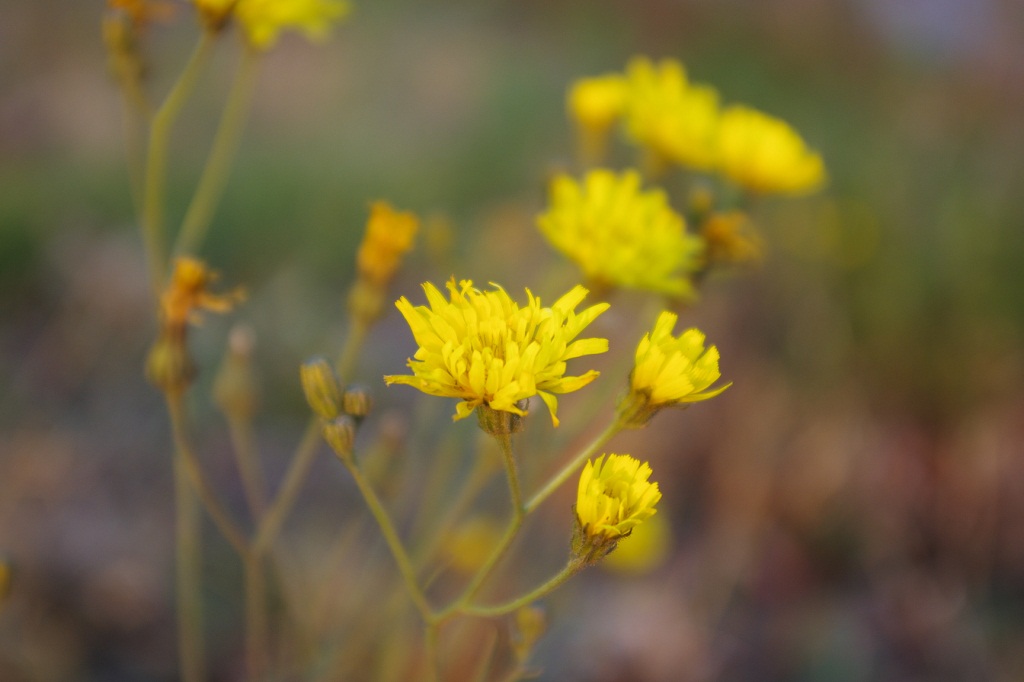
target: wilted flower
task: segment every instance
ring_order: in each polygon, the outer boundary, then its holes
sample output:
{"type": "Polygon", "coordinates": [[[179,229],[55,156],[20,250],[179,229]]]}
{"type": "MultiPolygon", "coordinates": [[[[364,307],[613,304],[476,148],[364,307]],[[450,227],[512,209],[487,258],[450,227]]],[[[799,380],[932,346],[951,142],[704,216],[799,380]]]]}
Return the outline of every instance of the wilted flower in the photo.
{"type": "Polygon", "coordinates": [[[691,83],[682,64],[674,60],[665,59],[656,65],[647,57],[636,57],[628,64],[626,72],[628,87],[626,114],[626,132],[634,141],[666,160],[704,170],[711,169],[715,162],[715,135],[719,114],[719,94],[710,86],[691,83]]]}
{"type": "Polygon", "coordinates": [[[665,193],[658,188],[642,192],[640,174],[632,169],[618,175],[607,169],[597,169],[588,173],[581,183],[565,175],[556,176],[551,185],[548,211],[538,217],[538,226],[553,246],[575,262],[595,285],[646,290],[684,298],[692,297],[695,293],[689,276],[700,267],[703,245],[700,239],[686,233],[684,219],[669,206],[665,193]]]}
{"type": "Polygon", "coordinates": [[[200,260],[190,257],[179,257],[176,261],[171,280],[161,297],[160,306],[162,322],[165,326],[183,326],[189,323],[198,323],[201,319],[201,310],[222,313],[230,311],[233,306],[245,297],[239,289],[223,294],[210,293],[209,287],[218,279],[218,274],[210,269],[200,260]]]}
{"type": "Polygon", "coordinates": [[[718,349],[714,346],[704,348],[705,334],[692,327],[675,338],[672,334],[678,315],[666,311],[660,314],[651,333],[645,335],[637,347],[635,365],[630,378],[630,392],[619,406],[620,420],[627,427],[636,428],[644,425],[661,408],[701,401],[717,396],[732,384],[710,389],[711,385],[720,378],[718,349]]]}
{"type": "Polygon", "coordinates": [[[407,384],[431,395],[459,398],[454,419],[466,418],[479,406],[522,416],[527,413],[519,402],[538,394],[550,410],[553,422],[557,426],[557,400],[554,395],[578,390],[595,379],[599,373],[593,369],[580,376],[565,376],[566,360],[607,351],[607,339],[591,338],[574,340],[594,319],[608,308],[607,304],[594,305],[577,314],[574,310],[587,294],[585,287],[577,286],[547,309],[527,288],[528,303],[521,307],[497,284],[494,291],[480,292],[467,279],[458,283],[452,278],[447,284],[450,301],[430,282],[423,284],[429,306],[414,306],[403,296],[396,304],[408,323],[419,348],[408,364],[414,375],[385,376],[387,384],[407,384]]]}
{"type": "Polygon", "coordinates": [[[825,169],[820,155],[809,148],[797,132],[785,122],[749,107],[733,104],[722,113],[718,134],[718,161],[721,172],[737,184],[753,192],[795,194],[813,191],[825,182],[825,169]]]}
{"type": "Polygon", "coordinates": [[[589,563],[596,561],[612,550],[620,539],[630,534],[634,528],[656,512],[655,506],[662,496],[657,483],[648,481],[652,471],[650,465],[628,455],[608,454],[587,462],[580,476],[575,510],[577,523],[573,543],[574,555],[589,563]]]}

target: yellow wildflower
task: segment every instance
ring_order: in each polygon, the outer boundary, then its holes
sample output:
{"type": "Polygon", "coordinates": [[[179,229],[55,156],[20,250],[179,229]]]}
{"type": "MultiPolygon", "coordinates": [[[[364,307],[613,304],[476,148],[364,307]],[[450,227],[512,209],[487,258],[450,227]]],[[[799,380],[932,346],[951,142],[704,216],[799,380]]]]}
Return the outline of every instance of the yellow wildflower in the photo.
{"type": "Polygon", "coordinates": [[[212,294],[208,288],[219,277],[201,261],[191,257],[181,257],[176,260],[171,281],[161,297],[161,307],[162,321],[165,327],[182,327],[189,323],[197,323],[201,320],[200,310],[221,313],[227,312],[245,296],[239,289],[223,294],[212,294]]]}
{"type": "Polygon", "coordinates": [[[630,392],[619,406],[620,419],[625,426],[636,428],[644,425],[659,410],[665,407],[701,401],[717,396],[732,384],[710,389],[711,385],[720,378],[718,349],[714,346],[704,347],[705,335],[696,328],[690,328],[676,338],[671,334],[678,318],[676,314],[665,311],[659,315],[652,332],[646,334],[637,347],[635,365],[630,378],[630,392]]]}
{"type": "Polygon", "coordinates": [[[582,560],[591,563],[601,558],[613,549],[619,540],[629,535],[633,529],[656,512],[655,505],[662,498],[657,483],[648,481],[652,471],[650,465],[628,455],[608,454],[587,462],[580,476],[575,509],[577,525],[573,542],[573,553],[582,560]]]}
{"type": "MultiPolygon", "coordinates": [[[[257,49],[265,50],[274,46],[281,31],[289,28],[301,30],[312,40],[321,40],[327,37],[332,22],[340,20],[348,14],[351,8],[350,4],[344,0],[237,0],[234,9],[234,14],[242,26],[248,42],[257,49]]],[[[202,3],[223,4],[223,0],[196,0],[202,3]]]]}
{"type": "Polygon", "coordinates": [[[686,234],[684,219],[669,206],[665,193],[659,189],[640,191],[641,178],[636,170],[628,170],[619,175],[607,169],[597,169],[588,173],[582,183],[563,175],[556,177],[551,184],[548,211],[538,217],[538,225],[550,243],[577,264],[588,278],[597,285],[640,289],[686,298],[694,296],[694,287],[688,276],[700,267],[703,245],[700,239],[686,234]]]}
{"type": "Polygon", "coordinates": [[[621,116],[624,110],[628,91],[625,79],[621,74],[610,74],[604,76],[580,79],[573,84],[567,95],[567,110],[570,117],[579,129],[582,156],[587,163],[597,162],[603,157],[606,150],[607,138],[612,126],[621,116]]]}
{"type": "Polygon", "coordinates": [[[460,399],[453,420],[465,418],[480,406],[521,416],[526,414],[524,400],[538,394],[550,410],[553,423],[557,426],[557,400],[554,395],[575,391],[593,381],[599,373],[593,369],[580,376],[564,376],[567,361],[574,358],[608,351],[607,339],[591,338],[574,340],[594,319],[608,308],[607,304],[594,305],[577,314],[574,310],[588,293],[584,287],[578,285],[547,309],[527,288],[528,303],[521,308],[499,285],[492,291],[482,292],[473,288],[469,279],[457,283],[453,277],[447,284],[450,301],[430,282],[423,284],[429,306],[414,306],[403,296],[396,304],[409,325],[419,348],[408,364],[414,375],[385,376],[387,384],[408,384],[428,394],[460,399]]]}
{"type": "Polygon", "coordinates": [[[399,212],[385,202],[379,201],[373,204],[363,240],[357,253],[357,263],[360,276],[379,286],[383,285],[390,281],[401,262],[402,256],[411,249],[419,226],[419,219],[411,212],[399,212]]]}
{"type": "Polygon", "coordinates": [[[715,161],[715,136],[719,113],[719,95],[712,87],[689,82],[683,65],[674,60],[663,60],[657,66],[646,57],[637,57],[629,62],[626,73],[629,91],[626,110],[626,132],[630,138],[663,159],[702,170],[712,169],[715,161]]]}
{"type": "Polygon", "coordinates": [[[825,169],[820,155],[807,147],[805,142],[795,130],[783,121],[746,106],[735,105],[728,108],[722,113],[718,136],[719,167],[722,173],[737,184],[753,192],[766,193],[798,194],[813,191],[825,182],[825,169]]]}

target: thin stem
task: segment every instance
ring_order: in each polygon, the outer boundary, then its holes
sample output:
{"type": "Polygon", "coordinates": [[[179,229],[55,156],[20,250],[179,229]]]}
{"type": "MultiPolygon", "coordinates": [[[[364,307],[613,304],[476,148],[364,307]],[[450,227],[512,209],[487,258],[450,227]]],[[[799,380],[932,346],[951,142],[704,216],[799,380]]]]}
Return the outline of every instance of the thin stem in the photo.
{"type": "Polygon", "coordinates": [[[559,471],[537,492],[527,501],[524,508],[527,513],[531,512],[553,493],[569,478],[573,475],[586,460],[592,456],[623,428],[618,420],[613,420],[611,424],[559,471]]]}
{"type": "Polygon", "coordinates": [[[266,500],[265,481],[254,442],[251,423],[248,419],[229,415],[227,416],[230,437],[237,464],[243,484],[244,492],[253,518],[258,521],[262,516],[266,506],[266,500]]]}
{"type": "Polygon", "coordinates": [[[525,595],[504,603],[490,606],[476,605],[465,605],[460,607],[459,611],[464,614],[485,617],[496,617],[510,613],[543,598],[559,587],[581,570],[585,564],[580,560],[575,558],[570,560],[560,572],[543,584],[525,595]]]}
{"type": "Polygon", "coordinates": [[[513,455],[510,434],[496,436],[502,450],[513,508],[513,516],[504,534],[488,558],[476,573],[462,593],[453,603],[438,614],[438,619],[443,620],[470,602],[477,594],[498,563],[502,559],[521,529],[526,512],[522,501],[517,469],[513,455]]]}
{"type": "Polygon", "coordinates": [[[377,522],[402,576],[411,599],[426,623],[433,623],[435,619],[432,609],[418,583],[413,565],[405,548],[386,510],[375,492],[351,458],[341,458],[354,480],[372,514],[377,522]]]}
{"type": "Polygon", "coordinates": [[[204,506],[218,528],[241,558],[245,558],[249,552],[249,545],[246,537],[230,517],[217,498],[215,493],[205,477],[187,438],[181,398],[180,394],[174,393],[166,395],[175,446],[180,463],[204,506]]]}
{"type": "Polygon", "coordinates": [[[192,489],[180,455],[176,453],[174,460],[175,499],[176,513],[176,598],[178,615],[180,676],[183,682],[201,682],[205,677],[202,607],[201,602],[201,544],[200,539],[201,519],[198,501],[192,489]]]}
{"type": "Polygon", "coordinates": [[[153,290],[158,299],[162,289],[167,267],[165,245],[164,214],[164,198],[167,168],[167,150],[171,128],[182,107],[194,88],[199,76],[209,57],[214,41],[210,32],[204,32],[180,76],[153,117],[151,123],[143,192],[141,225],[153,290]]]}
{"type": "Polygon", "coordinates": [[[268,626],[266,606],[266,591],[263,559],[259,556],[251,553],[246,556],[244,565],[246,618],[246,656],[248,679],[254,682],[265,678],[269,666],[268,645],[268,626]]]}
{"type": "Polygon", "coordinates": [[[424,634],[427,665],[427,678],[428,682],[439,682],[441,678],[440,669],[440,663],[438,653],[438,631],[441,623],[433,622],[425,625],[425,634],[424,634]]]}
{"type": "Polygon", "coordinates": [[[246,49],[224,108],[206,163],[195,192],[186,213],[173,251],[177,255],[196,252],[200,247],[208,230],[213,214],[222,195],[237,151],[256,85],[260,53],[251,49],[246,49]]]}

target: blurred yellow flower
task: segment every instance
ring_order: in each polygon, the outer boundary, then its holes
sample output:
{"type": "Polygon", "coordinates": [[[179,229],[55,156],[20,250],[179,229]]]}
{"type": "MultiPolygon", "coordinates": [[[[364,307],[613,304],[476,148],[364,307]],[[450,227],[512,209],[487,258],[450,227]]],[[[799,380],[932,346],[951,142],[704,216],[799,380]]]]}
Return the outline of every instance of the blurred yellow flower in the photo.
{"type": "Polygon", "coordinates": [[[411,212],[399,212],[385,202],[379,201],[372,204],[371,211],[364,237],[357,254],[357,264],[360,276],[365,278],[375,285],[380,286],[387,284],[399,266],[403,255],[411,249],[419,226],[419,219],[411,212]]]}
{"type": "MultiPolygon", "coordinates": [[[[233,9],[235,15],[242,26],[248,42],[255,48],[265,50],[274,46],[281,31],[285,29],[295,29],[300,30],[313,40],[321,40],[326,38],[332,23],[345,17],[351,11],[351,5],[346,0],[238,0],[233,9]]],[[[215,7],[224,5],[224,0],[196,0],[200,5],[209,4],[215,7]]]]}
{"type": "Polygon", "coordinates": [[[492,520],[481,517],[474,517],[457,526],[452,532],[446,535],[443,548],[450,566],[455,570],[465,574],[472,574],[484,564],[500,541],[504,528],[492,520]]]}
{"type": "Polygon", "coordinates": [[[738,265],[756,263],[762,259],[764,247],[759,235],[752,229],[751,222],[747,214],[741,211],[727,211],[708,215],[702,223],[700,233],[706,244],[706,260],[708,265],[721,264],[738,265]]]}
{"type": "Polygon", "coordinates": [[[594,305],[577,314],[574,310],[588,293],[584,287],[578,285],[547,309],[527,288],[528,303],[521,308],[499,285],[493,291],[479,292],[468,279],[457,283],[453,277],[447,284],[451,300],[446,300],[439,290],[429,282],[423,285],[429,306],[414,306],[403,296],[396,304],[409,325],[419,348],[408,364],[414,375],[385,376],[387,384],[408,384],[428,394],[460,399],[453,420],[465,418],[480,406],[521,416],[526,414],[524,400],[538,394],[550,410],[553,423],[557,426],[557,400],[554,395],[575,391],[593,381],[599,373],[593,369],[580,376],[564,376],[567,361],[581,356],[607,352],[607,339],[591,338],[574,340],[593,320],[609,307],[606,303],[594,305]]]}
{"type": "Polygon", "coordinates": [[[570,118],[578,128],[582,155],[586,163],[599,163],[606,151],[608,135],[613,125],[617,122],[624,112],[628,90],[625,78],[620,74],[610,74],[603,76],[579,79],[570,87],[567,97],[567,110],[570,118]]]}
{"type": "Polygon", "coordinates": [[[627,135],[637,143],[666,160],[704,170],[713,169],[715,161],[715,137],[719,114],[719,99],[717,91],[712,87],[689,82],[683,65],[674,60],[662,60],[657,66],[647,57],[636,57],[629,62],[626,71],[628,90],[625,118],[627,135]]]}
{"type": "Polygon", "coordinates": [[[596,169],[587,174],[581,183],[565,175],[556,176],[551,185],[548,211],[538,216],[538,226],[551,244],[576,263],[595,285],[621,287],[652,291],[690,299],[695,293],[689,275],[697,270],[701,264],[703,244],[699,238],[686,234],[684,219],[669,206],[665,193],[658,189],[640,191],[641,179],[638,171],[628,170],[619,175],[607,169],[596,169]]]}
{"type": "Polygon", "coordinates": [[[634,367],[630,379],[630,392],[619,407],[621,421],[627,426],[634,428],[642,426],[660,409],[677,404],[697,402],[716,396],[728,388],[732,383],[710,390],[711,385],[720,378],[718,349],[714,346],[704,347],[705,335],[697,329],[691,327],[676,338],[672,332],[678,318],[676,314],[665,311],[659,315],[652,332],[644,336],[637,348],[634,367]]]}
{"type": "Polygon", "coordinates": [[[577,523],[573,546],[574,553],[584,560],[593,561],[607,554],[621,538],[629,535],[634,528],[656,512],[655,505],[662,498],[657,483],[648,481],[652,471],[649,465],[629,455],[608,454],[587,462],[580,476],[575,509],[577,523]]]}
{"type": "Polygon", "coordinates": [[[170,282],[161,297],[161,307],[162,322],[165,327],[183,327],[188,323],[198,323],[201,318],[200,311],[204,310],[219,313],[229,312],[235,304],[244,298],[242,291],[237,289],[224,294],[214,294],[209,291],[209,286],[219,277],[200,260],[190,257],[178,257],[175,262],[175,266],[170,282]]]}
{"type": "Polygon", "coordinates": [[[733,104],[722,113],[718,134],[719,171],[737,184],[753,192],[766,193],[800,194],[815,190],[824,183],[826,175],[822,159],[816,151],[809,149],[798,133],[785,122],[749,107],[733,104]]]}

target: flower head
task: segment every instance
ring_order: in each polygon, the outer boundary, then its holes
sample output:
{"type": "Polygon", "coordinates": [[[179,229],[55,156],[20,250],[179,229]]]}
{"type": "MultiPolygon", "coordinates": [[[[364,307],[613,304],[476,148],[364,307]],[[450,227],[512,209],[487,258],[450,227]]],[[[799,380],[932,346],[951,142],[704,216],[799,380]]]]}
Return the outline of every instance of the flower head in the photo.
{"type": "Polygon", "coordinates": [[[521,307],[498,285],[493,291],[479,292],[468,279],[457,283],[453,277],[447,284],[450,300],[446,300],[439,290],[429,282],[423,285],[430,306],[414,306],[403,296],[396,304],[408,323],[419,348],[408,364],[414,375],[385,376],[387,384],[407,384],[431,395],[459,398],[454,419],[466,418],[479,406],[524,417],[526,413],[520,402],[538,394],[549,409],[554,425],[558,426],[556,394],[572,392],[590,383],[600,374],[592,369],[581,376],[564,376],[568,359],[608,351],[608,340],[597,338],[576,339],[583,329],[608,308],[607,304],[594,305],[577,314],[574,310],[588,293],[584,287],[578,285],[547,309],[527,288],[527,304],[521,307]]]}
{"type": "Polygon", "coordinates": [[[626,132],[631,139],[666,160],[704,170],[713,168],[715,159],[715,134],[719,113],[719,94],[710,86],[691,83],[682,64],[674,60],[663,60],[657,66],[647,57],[637,57],[629,62],[626,72],[629,91],[626,110],[626,132]]]}
{"type": "Polygon", "coordinates": [[[712,398],[727,389],[732,383],[711,390],[711,385],[720,378],[718,349],[714,346],[704,348],[705,335],[693,327],[677,337],[671,335],[678,316],[667,311],[660,314],[651,333],[646,334],[637,347],[635,365],[630,378],[630,393],[620,405],[620,419],[627,427],[641,427],[660,409],[682,403],[686,404],[712,398]]]}
{"type": "Polygon", "coordinates": [[[414,239],[419,227],[419,219],[411,212],[399,212],[384,201],[372,203],[371,210],[364,237],[357,254],[357,264],[360,275],[376,285],[386,284],[392,277],[400,264],[402,256],[412,248],[414,239]]]}
{"type": "Polygon", "coordinates": [[[233,306],[244,298],[242,291],[237,289],[224,294],[214,294],[209,289],[211,285],[218,278],[218,274],[210,269],[200,260],[190,257],[181,257],[176,260],[171,280],[161,297],[161,312],[163,325],[169,327],[184,326],[189,323],[198,323],[201,319],[201,310],[222,313],[230,311],[233,306]]]}
{"type": "Polygon", "coordinates": [[[586,163],[598,163],[605,153],[610,130],[623,114],[627,100],[628,90],[625,78],[620,74],[610,74],[604,76],[580,79],[570,87],[567,97],[567,110],[570,118],[578,129],[581,155],[586,163]]]}
{"type": "Polygon", "coordinates": [[[745,212],[733,211],[711,213],[704,220],[701,226],[701,236],[706,244],[706,259],[708,264],[744,265],[758,262],[762,259],[764,246],[759,236],[752,228],[751,221],[745,212]]]}
{"type": "Polygon", "coordinates": [[[657,484],[648,480],[652,472],[650,466],[629,455],[608,454],[587,462],[580,477],[575,508],[577,525],[573,545],[574,553],[582,559],[592,562],[610,552],[621,538],[629,535],[636,526],[656,513],[655,505],[662,498],[657,484]]]}
{"type": "Polygon", "coordinates": [[[825,169],[820,155],[807,147],[805,142],[795,130],[783,121],[746,106],[732,105],[722,113],[718,134],[718,158],[721,172],[737,184],[753,192],[766,193],[798,194],[813,191],[825,182],[825,169]]]}
{"type": "Polygon", "coordinates": [[[640,174],[632,169],[618,175],[607,169],[597,169],[588,173],[581,183],[565,175],[556,177],[551,185],[548,211],[538,217],[538,226],[554,247],[577,263],[586,276],[599,285],[647,290],[685,298],[694,296],[693,286],[688,276],[699,268],[703,246],[701,240],[686,233],[684,219],[670,207],[665,193],[657,188],[642,192],[640,174]]]}
{"type": "Polygon", "coordinates": [[[261,50],[269,49],[275,45],[281,31],[287,29],[302,30],[311,40],[322,40],[327,36],[332,22],[340,20],[350,12],[351,6],[346,0],[238,0],[233,4],[228,0],[194,0],[203,9],[214,12],[228,10],[233,12],[243,29],[247,40],[252,47],[261,50]]]}

